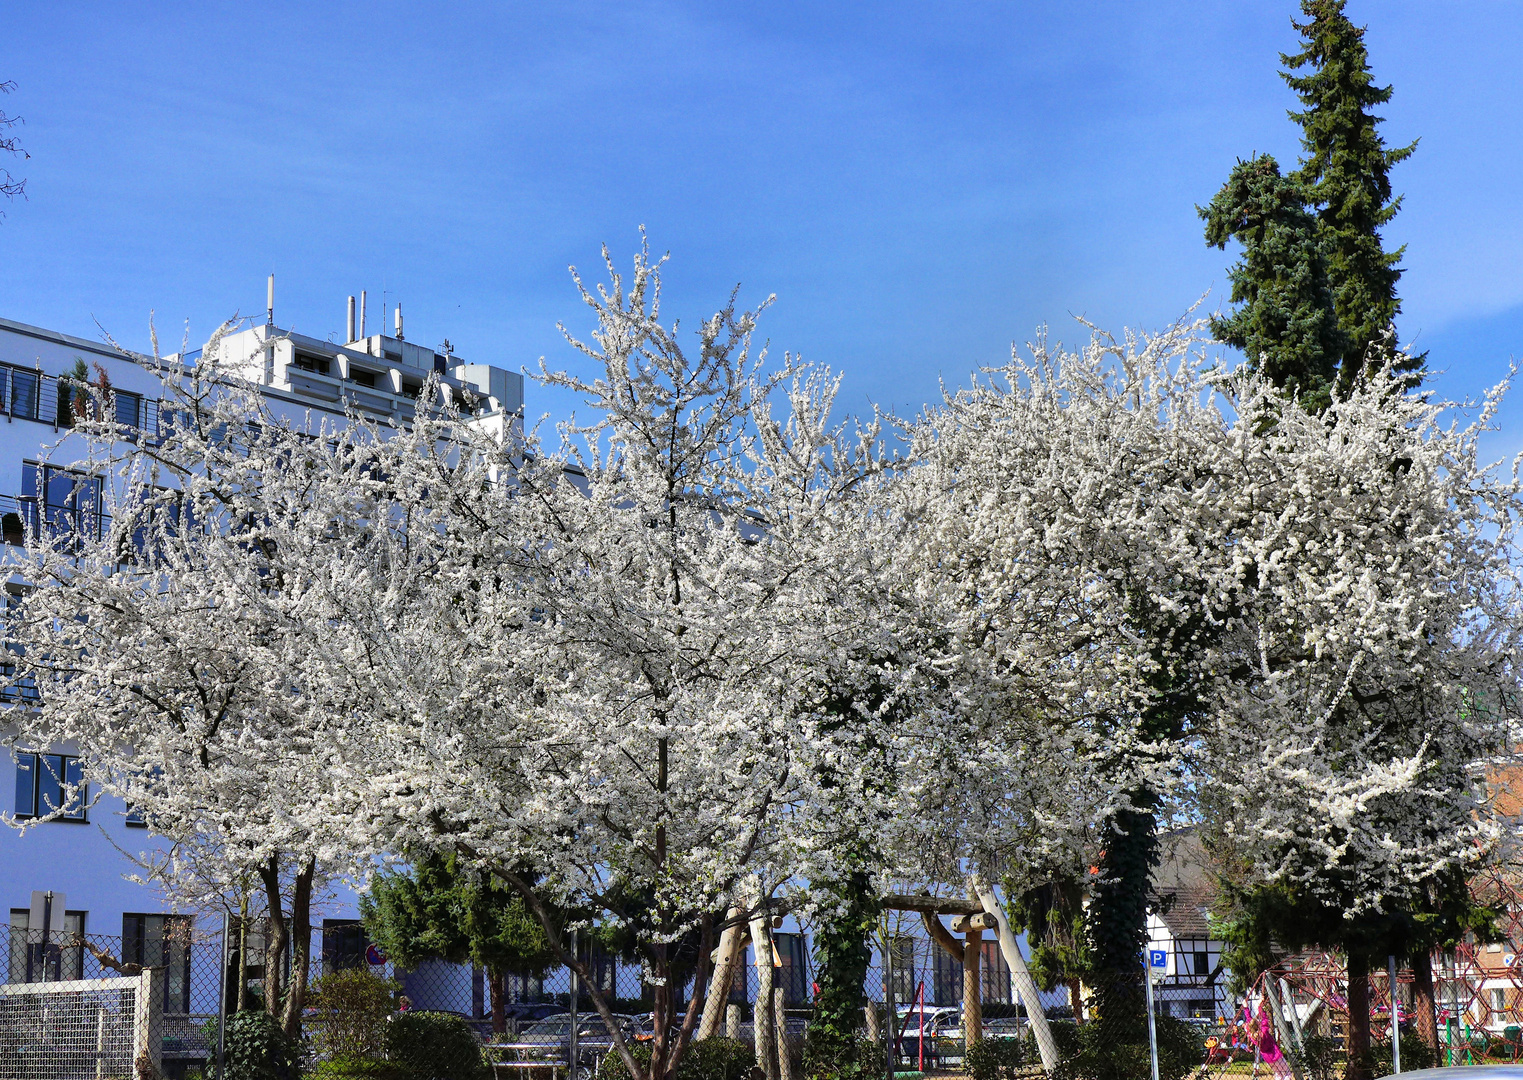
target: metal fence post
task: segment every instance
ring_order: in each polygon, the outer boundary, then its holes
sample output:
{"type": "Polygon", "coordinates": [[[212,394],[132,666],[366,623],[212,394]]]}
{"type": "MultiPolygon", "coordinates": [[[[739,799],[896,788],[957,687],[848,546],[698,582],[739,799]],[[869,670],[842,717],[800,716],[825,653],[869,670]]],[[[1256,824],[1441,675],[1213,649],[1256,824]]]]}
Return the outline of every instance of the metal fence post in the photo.
{"type": "Polygon", "coordinates": [[[216,1080],[221,1080],[224,1075],[225,1049],[225,1030],[228,990],[227,982],[230,917],[228,912],[224,910],[222,924],[222,934],[219,952],[218,1006],[217,1023],[216,1068],[216,1080]]]}
{"type": "MultiPolygon", "coordinates": [[[[569,1030],[568,1075],[571,1080],[578,1080],[578,1029],[577,1000],[579,993],[577,974],[575,966],[568,966],[569,982],[569,1013],[570,1021],[569,1030]]],[[[575,928],[570,931],[571,953],[574,962],[577,956],[577,932],[575,928]]]]}

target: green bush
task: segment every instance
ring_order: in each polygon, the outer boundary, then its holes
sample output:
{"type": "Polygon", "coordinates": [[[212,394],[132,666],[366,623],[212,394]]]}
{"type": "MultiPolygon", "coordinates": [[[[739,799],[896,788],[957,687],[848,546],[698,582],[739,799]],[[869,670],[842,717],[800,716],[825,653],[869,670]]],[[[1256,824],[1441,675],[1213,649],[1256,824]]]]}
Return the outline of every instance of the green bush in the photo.
{"type": "MultiPolygon", "coordinates": [[[[1432,1048],[1415,1035],[1409,1034],[1402,1039],[1401,1045],[1402,1073],[1438,1066],[1439,1062],[1432,1048]]],[[[1393,1074],[1393,1057],[1390,1041],[1374,1041],[1371,1045],[1369,1060],[1371,1065],[1370,1075],[1379,1077],[1393,1074]]],[[[1508,1060],[1511,1056],[1508,1052],[1494,1050],[1497,1060],[1508,1060]]]]}
{"type": "Polygon", "coordinates": [[[1013,1080],[1027,1060],[1024,1046],[1021,1040],[1010,1038],[983,1038],[967,1050],[964,1059],[964,1071],[974,1080],[1013,1080]]]}
{"type": "Polygon", "coordinates": [[[369,1058],[353,1058],[341,1056],[325,1060],[312,1067],[306,1075],[309,1080],[412,1080],[410,1071],[403,1066],[390,1062],[369,1058]]]}
{"type": "MultiPolygon", "coordinates": [[[[754,1048],[746,1042],[720,1037],[691,1043],[678,1065],[674,1080],[747,1080],[755,1066],[754,1048]]],[[[595,1080],[629,1080],[629,1075],[619,1054],[615,1049],[609,1053],[599,1065],[595,1080]]],[[[651,1047],[647,1044],[640,1044],[632,1048],[632,1055],[640,1067],[648,1066],[651,1058],[651,1047]]]]}
{"type": "Polygon", "coordinates": [[[295,1080],[298,1074],[301,1048],[292,1040],[288,1039],[274,1018],[262,1010],[245,1010],[233,1014],[225,1024],[224,1057],[227,1080],[295,1080]]]}
{"type": "MultiPolygon", "coordinates": [[[[884,1070],[884,1048],[868,1038],[865,1032],[857,1031],[844,1041],[835,1031],[819,1035],[815,1026],[811,1025],[806,1031],[802,1049],[802,1067],[807,1080],[879,1080],[884,1070]]],[[[754,1048],[747,1044],[743,1044],[751,1055],[750,1062],[754,1065],[754,1048]]]]}
{"type": "MultiPolygon", "coordinates": [[[[1151,1074],[1150,1052],[1145,1026],[1140,1038],[1121,1036],[1098,1021],[1081,1025],[1055,1023],[1051,1026],[1063,1060],[1057,1074],[1060,1080],[1134,1080],[1151,1074]]],[[[1192,1025],[1176,1017],[1156,1017],[1155,1029],[1157,1038],[1160,1080],[1182,1080],[1205,1061],[1204,1036],[1192,1025]]]]}
{"type": "Polygon", "coordinates": [[[392,1019],[385,1032],[385,1048],[388,1061],[402,1067],[409,1080],[478,1080],[489,1075],[475,1034],[463,1018],[452,1014],[422,1011],[400,1013],[392,1019]]]}
{"type": "Polygon", "coordinates": [[[309,1001],[314,1011],[307,1029],[311,1034],[314,1049],[323,1060],[352,1062],[377,1061],[383,1058],[388,1021],[394,1011],[399,985],[373,973],[365,966],[330,972],[313,983],[309,1001]]]}

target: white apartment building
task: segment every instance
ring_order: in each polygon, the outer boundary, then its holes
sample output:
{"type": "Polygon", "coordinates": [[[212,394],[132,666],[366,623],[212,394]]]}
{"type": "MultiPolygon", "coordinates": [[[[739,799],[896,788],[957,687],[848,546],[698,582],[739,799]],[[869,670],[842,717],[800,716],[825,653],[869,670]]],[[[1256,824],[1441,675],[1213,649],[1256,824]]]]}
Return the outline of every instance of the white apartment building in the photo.
{"type": "MultiPolygon", "coordinates": [[[[156,372],[107,345],[0,318],[0,532],[6,545],[20,545],[27,522],[62,522],[87,533],[101,529],[104,479],[69,469],[72,414],[67,382],[61,396],[58,382],[83,363],[93,384],[104,374],[113,390],[117,419],[152,439],[160,432],[162,386],[156,372]]],[[[403,339],[399,316],[395,336],[376,334],[338,344],[259,324],[224,338],[224,358],[248,358],[241,372],[258,385],[274,412],[315,426],[346,423],[345,406],[379,419],[411,420],[423,382],[433,372],[463,406],[470,391],[471,410],[482,425],[504,432],[522,431],[523,375],[490,364],[473,362],[403,339]]],[[[32,919],[33,893],[52,891],[65,916],[49,920],[54,929],[123,938],[124,959],[171,964],[168,927],[192,913],[172,912],[154,888],[127,880],[136,870],[132,857],[163,844],[117,800],[103,796],[61,820],[42,822],[24,832],[0,827],[0,904],[9,909],[10,927],[26,931],[32,919]]],[[[0,795],[19,819],[58,804],[58,780],[76,769],[77,747],[10,747],[0,758],[10,771],[0,795]]],[[[314,915],[335,927],[328,949],[355,941],[340,928],[358,917],[354,894],[342,888],[314,915]]],[[[12,948],[4,983],[69,977],[67,970],[46,975],[25,971],[27,950],[12,948]]],[[[15,705],[17,689],[0,688],[0,704],[15,705]]]]}

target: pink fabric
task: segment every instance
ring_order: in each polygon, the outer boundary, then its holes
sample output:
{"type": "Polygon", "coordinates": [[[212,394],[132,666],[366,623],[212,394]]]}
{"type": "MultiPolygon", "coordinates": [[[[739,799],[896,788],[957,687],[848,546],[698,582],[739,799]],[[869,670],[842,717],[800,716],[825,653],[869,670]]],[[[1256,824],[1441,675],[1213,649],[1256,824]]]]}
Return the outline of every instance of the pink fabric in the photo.
{"type": "Polygon", "coordinates": [[[1276,1041],[1269,1015],[1261,999],[1258,1009],[1250,1017],[1246,1004],[1244,1005],[1245,1027],[1250,1041],[1257,1047],[1261,1061],[1267,1064],[1273,1064],[1282,1060],[1283,1054],[1276,1041]]]}

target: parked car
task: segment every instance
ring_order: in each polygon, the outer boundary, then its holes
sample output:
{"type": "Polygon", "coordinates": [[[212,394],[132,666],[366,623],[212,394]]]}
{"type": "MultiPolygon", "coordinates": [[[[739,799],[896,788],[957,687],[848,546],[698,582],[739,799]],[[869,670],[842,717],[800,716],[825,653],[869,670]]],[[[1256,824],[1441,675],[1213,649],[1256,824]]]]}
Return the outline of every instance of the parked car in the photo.
{"type": "Polygon", "coordinates": [[[1022,1017],[1001,1017],[984,1022],[983,1029],[986,1038],[1012,1039],[1022,1037],[1027,1029],[1027,1020],[1022,1017]]]}
{"type": "MultiPolygon", "coordinates": [[[[570,1013],[562,1012],[537,1021],[522,1029],[510,1045],[515,1061],[571,1061],[570,1037],[572,1026],[570,1013]]],[[[612,1048],[613,1041],[601,1017],[597,1014],[579,1013],[576,1018],[577,1046],[575,1066],[571,1071],[571,1080],[590,1080],[602,1060],[612,1048]]],[[[615,1021],[621,1023],[624,1037],[634,1037],[635,1017],[615,1013],[615,1021]]]]}

